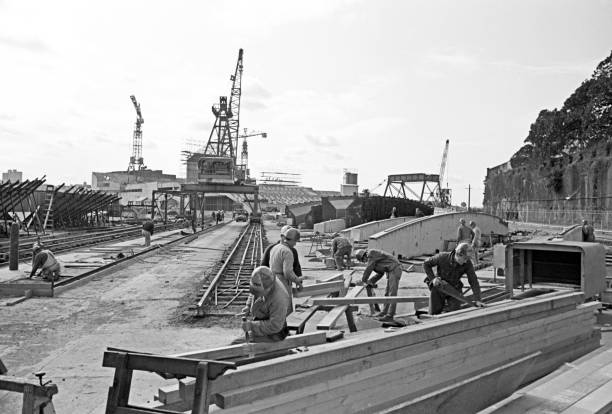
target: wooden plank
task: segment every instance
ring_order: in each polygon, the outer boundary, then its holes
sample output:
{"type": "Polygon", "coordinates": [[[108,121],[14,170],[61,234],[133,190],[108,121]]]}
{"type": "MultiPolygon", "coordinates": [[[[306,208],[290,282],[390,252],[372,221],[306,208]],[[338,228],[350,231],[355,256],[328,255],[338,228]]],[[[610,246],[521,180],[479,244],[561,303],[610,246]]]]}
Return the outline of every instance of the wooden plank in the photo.
{"type": "Polygon", "coordinates": [[[400,413],[405,414],[416,413],[462,413],[475,412],[485,408],[511,394],[519,387],[525,377],[527,372],[533,365],[534,361],[541,353],[537,352],[527,356],[450,385],[418,398],[380,411],[381,414],[400,413]]]}
{"type": "MultiPolygon", "coordinates": [[[[328,379],[321,378],[312,385],[305,384],[294,391],[283,394],[279,391],[275,396],[250,404],[238,406],[223,412],[231,413],[248,412],[275,413],[289,412],[317,413],[322,412],[357,412],[364,407],[372,407],[377,399],[394,402],[395,400],[402,401],[408,398],[423,395],[424,390],[439,388],[441,375],[446,382],[487,367],[491,364],[481,357],[488,352],[509,361],[514,358],[524,356],[517,347],[510,345],[509,350],[515,354],[507,355],[504,348],[488,346],[486,339],[481,339],[478,349],[462,344],[452,345],[441,352],[431,351],[423,354],[389,362],[383,366],[372,366],[369,361],[364,361],[362,371],[328,379]],[[417,359],[418,365],[411,364],[417,359]]],[[[537,342],[537,338],[533,331],[517,339],[517,343],[524,343],[530,340],[537,342]]],[[[503,345],[503,336],[499,341],[503,345]]]]}
{"type": "Polygon", "coordinates": [[[357,305],[366,304],[382,303],[383,304],[389,303],[412,302],[420,306],[428,303],[430,297],[420,296],[392,296],[370,297],[347,297],[337,298],[316,298],[312,299],[313,305],[330,305],[335,306],[353,304],[357,305]]]}
{"type": "MultiPolygon", "coordinates": [[[[326,343],[326,337],[324,332],[314,332],[304,334],[288,336],[282,341],[270,343],[252,343],[255,354],[259,354],[291,349],[297,347],[317,345],[326,343]]],[[[194,351],[171,355],[171,357],[178,358],[203,359],[212,360],[220,360],[241,357],[247,355],[243,344],[229,346],[206,350],[194,351]]]]}
{"type": "Polygon", "coordinates": [[[303,334],[305,326],[309,319],[319,310],[319,306],[311,306],[310,308],[303,310],[299,311],[295,311],[290,315],[286,319],[287,326],[290,331],[294,331],[298,334],[303,334]]]}
{"type": "Polygon", "coordinates": [[[607,382],[568,408],[561,412],[561,414],[584,414],[588,413],[593,414],[605,414],[612,411],[612,400],[610,397],[612,394],[612,380],[607,382]]]}
{"type": "Polygon", "coordinates": [[[4,283],[0,284],[0,294],[10,296],[25,296],[27,291],[29,290],[32,292],[32,296],[51,297],[53,296],[53,290],[51,282],[33,282],[31,283],[4,283]]]}
{"type": "Polygon", "coordinates": [[[329,282],[310,285],[303,286],[299,291],[297,288],[292,288],[293,297],[299,298],[303,297],[320,295],[324,295],[336,292],[341,292],[344,288],[344,281],[336,281],[332,282],[329,282]]]}
{"type": "MultiPolygon", "coordinates": [[[[369,367],[378,367],[389,364],[391,370],[397,368],[396,362],[411,354],[411,363],[420,363],[431,367],[431,359],[436,359],[436,355],[445,355],[451,351],[450,362],[458,357],[452,352],[467,348],[474,354],[482,357],[482,352],[494,350],[497,345],[501,347],[523,340],[518,335],[522,332],[527,332],[524,336],[528,339],[539,340],[533,337],[535,332],[539,332],[545,326],[554,332],[560,328],[567,325],[568,321],[584,318],[584,311],[573,318],[568,318],[568,313],[530,322],[529,324],[520,324],[511,328],[501,327],[494,334],[483,335],[473,332],[464,333],[396,349],[364,358],[349,361],[286,377],[282,377],[267,383],[256,383],[246,389],[243,384],[238,391],[221,394],[221,406],[240,404],[260,398],[269,397],[296,389],[301,389],[309,385],[315,385],[340,376],[354,377],[355,374],[369,367]],[[512,341],[507,340],[510,335],[517,335],[512,341]]],[[[436,362],[441,363],[442,359],[438,357],[436,362]]]]}
{"type": "Polygon", "coordinates": [[[344,274],[342,273],[340,273],[335,275],[319,280],[315,280],[316,285],[317,284],[330,282],[339,281],[344,281],[344,274]]]}
{"type": "Polygon", "coordinates": [[[26,300],[31,297],[32,297],[32,291],[33,290],[29,289],[25,291],[24,296],[10,300],[6,301],[5,304],[7,306],[13,306],[22,302],[26,300]]]}
{"type": "MultiPolygon", "coordinates": [[[[342,306],[337,306],[332,309],[317,325],[317,330],[328,330],[333,328],[340,317],[348,311],[349,313],[348,305],[340,305],[342,306]]],[[[356,286],[358,287],[351,288],[347,294],[346,294],[345,298],[353,298],[359,295],[365,288],[365,286],[356,286]]],[[[350,325],[351,321],[347,321],[350,325]]]]}
{"type": "MultiPolygon", "coordinates": [[[[26,387],[32,387],[31,391],[33,396],[43,396],[41,397],[52,395],[57,393],[57,387],[54,383],[46,386],[41,386],[37,380],[32,380],[19,377],[0,375],[0,390],[3,390],[11,392],[24,393],[26,387]]],[[[0,360],[0,365],[3,366],[0,360]]]]}
{"type": "Polygon", "coordinates": [[[339,347],[332,343],[311,349],[308,353],[280,358],[265,364],[257,363],[241,368],[239,372],[231,372],[217,379],[212,386],[217,390],[234,389],[247,384],[258,383],[280,377],[298,374],[350,360],[356,360],[379,353],[431,340],[447,337],[455,341],[457,337],[485,336],[496,329],[532,319],[539,319],[546,313],[556,314],[556,308],[571,307],[582,298],[582,294],[566,294],[553,299],[549,298],[545,300],[529,299],[494,309],[475,310],[469,315],[463,315],[459,318],[449,318],[429,324],[414,325],[393,333],[363,333],[357,338],[346,338],[339,347]],[[260,370],[261,365],[266,367],[265,371],[260,370]]]}

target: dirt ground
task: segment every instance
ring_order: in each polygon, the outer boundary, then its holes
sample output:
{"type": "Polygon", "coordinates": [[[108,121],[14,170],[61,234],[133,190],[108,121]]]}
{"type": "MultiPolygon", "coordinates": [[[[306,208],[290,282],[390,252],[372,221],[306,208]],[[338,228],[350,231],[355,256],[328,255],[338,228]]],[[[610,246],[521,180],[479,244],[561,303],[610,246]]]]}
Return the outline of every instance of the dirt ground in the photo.
{"type": "MultiPolygon", "coordinates": [[[[207,270],[222,257],[222,250],[201,249],[205,247],[223,249],[231,244],[245,223],[231,223],[222,228],[203,235],[189,244],[177,246],[168,252],[145,258],[136,263],[113,274],[96,279],[53,298],[32,298],[15,306],[0,308],[0,357],[9,370],[9,375],[33,378],[32,372],[45,371],[47,380],[51,380],[58,385],[59,393],[53,399],[57,413],[104,413],[108,388],[112,383],[113,370],[101,367],[103,353],[107,346],[152,353],[169,354],[226,345],[240,333],[238,321],[213,319],[194,319],[183,315],[189,305],[194,303],[195,295],[207,270]]],[[[133,400],[141,402],[150,400],[164,381],[157,376],[138,373],[134,375],[133,400]]],[[[0,413],[21,413],[21,394],[0,392],[0,413]]]]}

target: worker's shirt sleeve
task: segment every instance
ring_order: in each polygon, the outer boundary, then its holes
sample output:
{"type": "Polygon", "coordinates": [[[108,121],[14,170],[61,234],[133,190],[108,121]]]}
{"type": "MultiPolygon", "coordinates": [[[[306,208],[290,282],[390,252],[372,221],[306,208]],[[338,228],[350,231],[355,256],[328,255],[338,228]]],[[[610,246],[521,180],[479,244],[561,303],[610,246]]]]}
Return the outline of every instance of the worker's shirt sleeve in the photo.
{"type": "Polygon", "coordinates": [[[481,300],[481,293],[478,279],[471,261],[467,261],[466,264],[466,272],[469,283],[474,294],[474,298],[479,301],[481,300]]]}
{"type": "Polygon", "coordinates": [[[32,265],[32,269],[30,275],[31,276],[33,276],[39,268],[43,266],[47,259],[47,254],[42,252],[34,256],[32,265]]]}
{"type": "Polygon", "coordinates": [[[369,256],[367,265],[363,273],[362,280],[366,281],[374,270],[379,259],[375,254],[374,257],[369,256]]]}
{"type": "Polygon", "coordinates": [[[334,238],[332,242],[331,248],[332,256],[337,251],[338,245],[338,238],[334,238]]]}
{"type": "Polygon", "coordinates": [[[289,249],[285,249],[282,253],[283,261],[283,273],[287,280],[294,283],[299,284],[300,280],[293,270],[294,260],[293,252],[289,249]]]}
{"type": "Polygon", "coordinates": [[[269,267],[270,265],[270,254],[273,247],[277,245],[276,244],[272,244],[268,246],[264,252],[260,265],[263,266],[269,267]]]}
{"type": "Polygon", "coordinates": [[[255,336],[260,336],[271,335],[280,332],[285,325],[288,307],[288,300],[279,300],[279,294],[275,299],[270,300],[269,307],[269,319],[253,321],[251,323],[251,330],[255,336]]]}
{"type": "Polygon", "coordinates": [[[423,266],[423,268],[427,276],[426,280],[431,281],[435,278],[434,272],[433,271],[433,267],[437,266],[440,258],[439,255],[435,255],[424,261],[423,266]]]}

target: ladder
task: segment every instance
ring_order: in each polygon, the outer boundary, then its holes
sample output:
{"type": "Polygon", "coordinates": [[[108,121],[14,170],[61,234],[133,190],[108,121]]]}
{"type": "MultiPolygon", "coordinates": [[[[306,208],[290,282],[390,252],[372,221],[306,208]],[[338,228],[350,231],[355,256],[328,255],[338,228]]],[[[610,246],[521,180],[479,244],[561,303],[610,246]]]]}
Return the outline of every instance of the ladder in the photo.
{"type": "Polygon", "coordinates": [[[43,225],[43,233],[46,233],[47,229],[52,231],[54,227],[53,212],[52,210],[54,197],[55,193],[53,185],[47,185],[46,187],[44,203],[45,217],[43,225]]]}

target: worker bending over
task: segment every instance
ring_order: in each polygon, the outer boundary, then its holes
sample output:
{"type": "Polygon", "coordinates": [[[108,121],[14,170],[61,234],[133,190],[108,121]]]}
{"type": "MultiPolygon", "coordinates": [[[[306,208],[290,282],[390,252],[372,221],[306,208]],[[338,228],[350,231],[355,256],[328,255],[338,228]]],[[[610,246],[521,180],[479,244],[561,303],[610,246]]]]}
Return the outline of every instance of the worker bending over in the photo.
{"type": "Polygon", "coordinates": [[[340,271],[344,270],[344,256],[348,257],[347,258],[347,268],[350,268],[352,264],[351,261],[352,245],[349,239],[340,235],[339,233],[334,233],[331,248],[332,256],[334,257],[336,265],[336,269],[340,271]]]}
{"type": "Polygon", "coordinates": [[[284,284],[272,272],[268,267],[260,266],[254,270],[251,277],[249,290],[252,296],[249,296],[248,307],[242,310],[244,314],[252,317],[252,320],[247,320],[242,323],[242,328],[247,334],[251,342],[275,342],[283,340],[288,334],[288,330],[286,320],[290,304],[290,296],[286,290],[284,284]]]}
{"type": "Polygon", "coordinates": [[[453,311],[459,309],[461,302],[457,299],[447,295],[442,290],[441,284],[447,283],[461,293],[463,285],[460,279],[465,274],[467,277],[475,298],[477,306],[485,307],[481,300],[479,283],[472,263],[470,260],[470,245],[467,243],[460,243],[453,251],[439,253],[426,260],[423,265],[424,270],[427,276],[425,280],[430,290],[430,313],[433,315],[442,313],[445,303],[447,306],[447,311],[453,311]],[[433,267],[437,267],[437,275],[434,277],[433,267]]]}
{"type": "MultiPolygon", "coordinates": [[[[402,273],[402,268],[397,258],[390,254],[382,250],[374,249],[361,249],[356,252],[356,257],[359,262],[368,262],[362,276],[362,282],[372,286],[387,273],[387,285],[385,291],[385,296],[396,296],[399,288],[399,283],[402,273]],[[372,272],[377,274],[370,278],[372,272]]],[[[393,321],[396,310],[397,303],[386,303],[382,311],[376,315],[379,321],[384,322],[388,322],[393,321]]]]}
{"type": "Polygon", "coordinates": [[[288,314],[292,312],[293,308],[292,299],[292,284],[296,284],[299,290],[302,286],[303,277],[295,274],[294,267],[294,255],[292,250],[295,246],[300,237],[299,231],[295,228],[291,228],[286,231],[285,236],[282,242],[273,247],[270,253],[270,268],[272,272],[284,285],[289,295],[289,309],[288,314]]]}
{"type": "Polygon", "coordinates": [[[38,269],[41,269],[39,276],[42,276],[43,280],[50,281],[55,281],[59,279],[60,273],[60,265],[59,263],[51,251],[47,249],[43,249],[41,245],[37,243],[34,243],[33,248],[33,254],[32,269],[29,278],[33,277],[38,269]]]}
{"type": "MultiPolygon", "coordinates": [[[[261,262],[261,266],[265,266],[270,267],[270,254],[273,248],[284,241],[286,233],[291,227],[290,225],[286,225],[281,228],[280,233],[280,238],[278,242],[273,244],[269,245],[264,252],[261,262]]],[[[298,277],[302,277],[302,271],[297,250],[293,247],[291,247],[291,252],[292,250],[294,260],[293,264],[293,268],[294,272],[298,277]]]]}

